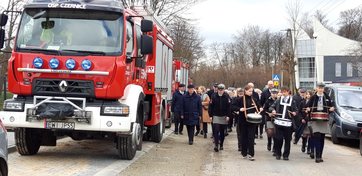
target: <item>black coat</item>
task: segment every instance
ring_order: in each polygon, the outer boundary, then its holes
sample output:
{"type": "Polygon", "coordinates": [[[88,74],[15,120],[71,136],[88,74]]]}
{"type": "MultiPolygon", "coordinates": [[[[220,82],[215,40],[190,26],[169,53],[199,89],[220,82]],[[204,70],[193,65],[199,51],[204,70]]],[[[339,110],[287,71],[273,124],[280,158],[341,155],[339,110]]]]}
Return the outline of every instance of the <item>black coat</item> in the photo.
{"type": "Polygon", "coordinates": [[[182,106],[183,98],[183,94],[181,94],[179,90],[178,90],[174,92],[172,99],[171,108],[171,112],[177,113],[181,113],[183,107],[182,106]]]}
{"type": "Polygon", "coordinates": [[[264,106],[265,102],[268,100],[271,95],[270,89],[265,89],[262,93],[261,95],[260,102],[261,105],[264,106]]]}
{"type": "Polygon", "coordinates": [[[208,112],[210,117],[217,116],[229,116],[230,112],[230,108],[231,102],[229,96],[225,91],[224,94],[221,96],[218,95],[218,93],[214,93],[211,97],[211,100],[209,106],[208,112]]]}
{"type": "Polygon", "coordinates": [[[302,103],[303,99],[305,101],[303,97],[302,97],[298,94],[297,94],[293,96],[294,101],[295,100],[297,108],[297,115],[295,117],[295,122],[297,127],[301,125],[302,115],[302,111],[303,107],[302,103]]]}
{"type": "MultiPolygon", "coordinates": [[[[232,110],[235,111],[239,111],[239,123],[246,123],[246,120],[245,112],[241,112],[240,109],[240,108],[244,108],[244,97],[239,97],[241,98],[235,99],[232,110]]],[[[260,105],[258,101],[252,96],[244,95],[245,97],[245,107],[248,108],[255,106],[254,102],[255,102],[258,109],[259,110],[261,106],[260,105]]],[[[246,112],[246,114],[253,113],[257,112],[258,111],[254,108],[250,109],[249,108],[246,112]]]]}
{"type": "MultiPolygon", "coordinates": [[[[287,112],[289,111],[293,112],[297,112],[297,108],[296,103],[294,99],[289,97],[288,102],[288,104],[291,100],[291,106],[287,106],[287,111],[285,117],[285,118],[289,119],[293,119],[292,115],[289,113],[287,112]]],[[[281,98],[278,98],[269,109],[270,113],[271,112],[274,110],[275,110],[277,114],[281,114],[283,113],[284,105],[282,105],[280,104],[281,100],[281,98]]],[[[279,117],[283,117],[280,115],[276,116],[279,117]]]]}
{"type": "Polygon", "coordinates": [[[199,117],[202,116],[202,108],[201,99],[199,95],[198,96],[195,92],[192,94],[188,94],[190,93],[186,92],[183,98],[183,110],[182,108],[181,114],[184,118],[184,124],[187,125],[195,125],[199,124],[199,117]]]}
{"type": "MultiPolygon", "coordinates": [[[[323,106],[324,106],[322,111],[318,111],[320,112],[324,112],[328,113],[329,111],[329,107],[333,107],[335,106],[335,102],[332,100],[330,98],[326,93],[323,93],[323,106]]],[[[311,111],[309,112],[317,112],[317,107],[316,109],[318,102],[319,98],[317,94],[314,94],[310,99],[307,104],[306,106],[310,108],[311,108],[311,111]]]]}
{"type": "MultiPolygon", "coordinates": [[[[272,113],[270,112],[269,112],[269,108],[273,105],[276,100],[275,100],[271,97],[269,97],[264,104],[263,109],[265,110],[262,112],[267,112],[272,113]]],[[[266,121],[271,121],[271,118],[267,113],[263,113],[264,116],[265,114],[266,121]]]]}

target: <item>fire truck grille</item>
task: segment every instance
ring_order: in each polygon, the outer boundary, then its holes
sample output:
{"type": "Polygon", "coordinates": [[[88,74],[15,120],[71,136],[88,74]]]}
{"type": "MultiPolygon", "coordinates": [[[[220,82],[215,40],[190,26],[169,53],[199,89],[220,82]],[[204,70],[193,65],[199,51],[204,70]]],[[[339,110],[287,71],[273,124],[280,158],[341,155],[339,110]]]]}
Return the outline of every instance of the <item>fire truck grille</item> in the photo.
{"type": "Polygon", "coordinates": [[[32,91],[33,95],[55,96],[59,96],[78,97],[95,97],[94,90],[94,86],[92,81],[74,80],[49,79],[37,79],[33,81],[32,87],[32,91]]]}

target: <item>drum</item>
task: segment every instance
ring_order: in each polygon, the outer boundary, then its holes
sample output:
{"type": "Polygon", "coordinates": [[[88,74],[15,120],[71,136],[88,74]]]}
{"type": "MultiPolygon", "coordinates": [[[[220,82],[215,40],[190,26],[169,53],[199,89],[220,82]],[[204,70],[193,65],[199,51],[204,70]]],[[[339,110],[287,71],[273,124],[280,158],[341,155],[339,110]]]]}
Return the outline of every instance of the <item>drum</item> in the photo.
{"type": "Polygon", "coordinates": [[[292,125],[292,121],[290,119],[276,118],[274,119],[274,123],[276,126],[291,127],[292,125]]]}
{"type": "Polygon", "coordinates": [[[329,119],[329,114],[324,112],[311,112],[310,116],[311,118],[311,120],[328,121],[329,119]]]}
{"type": "Polygon", "coordinates": [[[247,116],[246,121],[250,123],[261,123],[262,121],[262,115],[254,113],[251,113],[247,114],[247,116]]]}

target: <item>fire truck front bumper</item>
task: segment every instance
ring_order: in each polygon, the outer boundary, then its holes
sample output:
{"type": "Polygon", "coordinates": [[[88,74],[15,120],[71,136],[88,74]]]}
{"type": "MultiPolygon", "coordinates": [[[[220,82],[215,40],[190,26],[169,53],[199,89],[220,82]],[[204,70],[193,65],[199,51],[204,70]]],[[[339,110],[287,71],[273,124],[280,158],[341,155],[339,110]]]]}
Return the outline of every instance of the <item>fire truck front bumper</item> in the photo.
{"type": "MultiPolygon", "coordinates": [[[[18,105],[23,107],[16,110],[8,110],[0,111],[0,118],[8,129],[16,128],[20,127],[25,128],[39,128],[57,130],[70,130],[93,131],[116,132],[126,134],[131,133],[132,122],[130,116],[128,106],[116,106],[112,105],[102,106],[79,106],[72,104],[77,107],[72,115],[64,118],[53,118],[41,117],[38,113],[39,103],[25,103],[18,105]],[[121,115],[117,115],[117,113],[124,113],[121,115]]],[[[44,102],[49,104],[63,102],[64,98],[60,98],[61,100],[50,99],[44,102]]],[[[16,103],[12,104],[8,102],[8,108],[16,107],[16,103]]],[[[65,103],[60,104],[67,104],[68,98],[65,98],[65,103]]]]}

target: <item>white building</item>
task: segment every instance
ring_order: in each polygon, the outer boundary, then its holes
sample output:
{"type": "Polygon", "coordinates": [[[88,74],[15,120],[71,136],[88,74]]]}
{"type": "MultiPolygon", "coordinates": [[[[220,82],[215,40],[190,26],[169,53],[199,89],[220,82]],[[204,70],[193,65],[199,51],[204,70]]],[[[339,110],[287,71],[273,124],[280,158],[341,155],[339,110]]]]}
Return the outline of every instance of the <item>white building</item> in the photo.
{"type": "Polygon", "coordinates": [[[317,82],[332,83],[349,83],[362,82],[362,72],[358,70],[362,69],[362,61],[356,61],[355,57],[352,57],[352,52],[360,46],[359,42],[348,39],[338,35],[325,28],[318,20],[315,20],[314,25],[314,32],[313,39],[311,39],[305,34],[298,38],[296,44],[296,57],[297,61],[296,72],[296,87],[313,88],[317,82]],[[361,67],[357,67],[356,65],[361,65],[361,67]]]}

